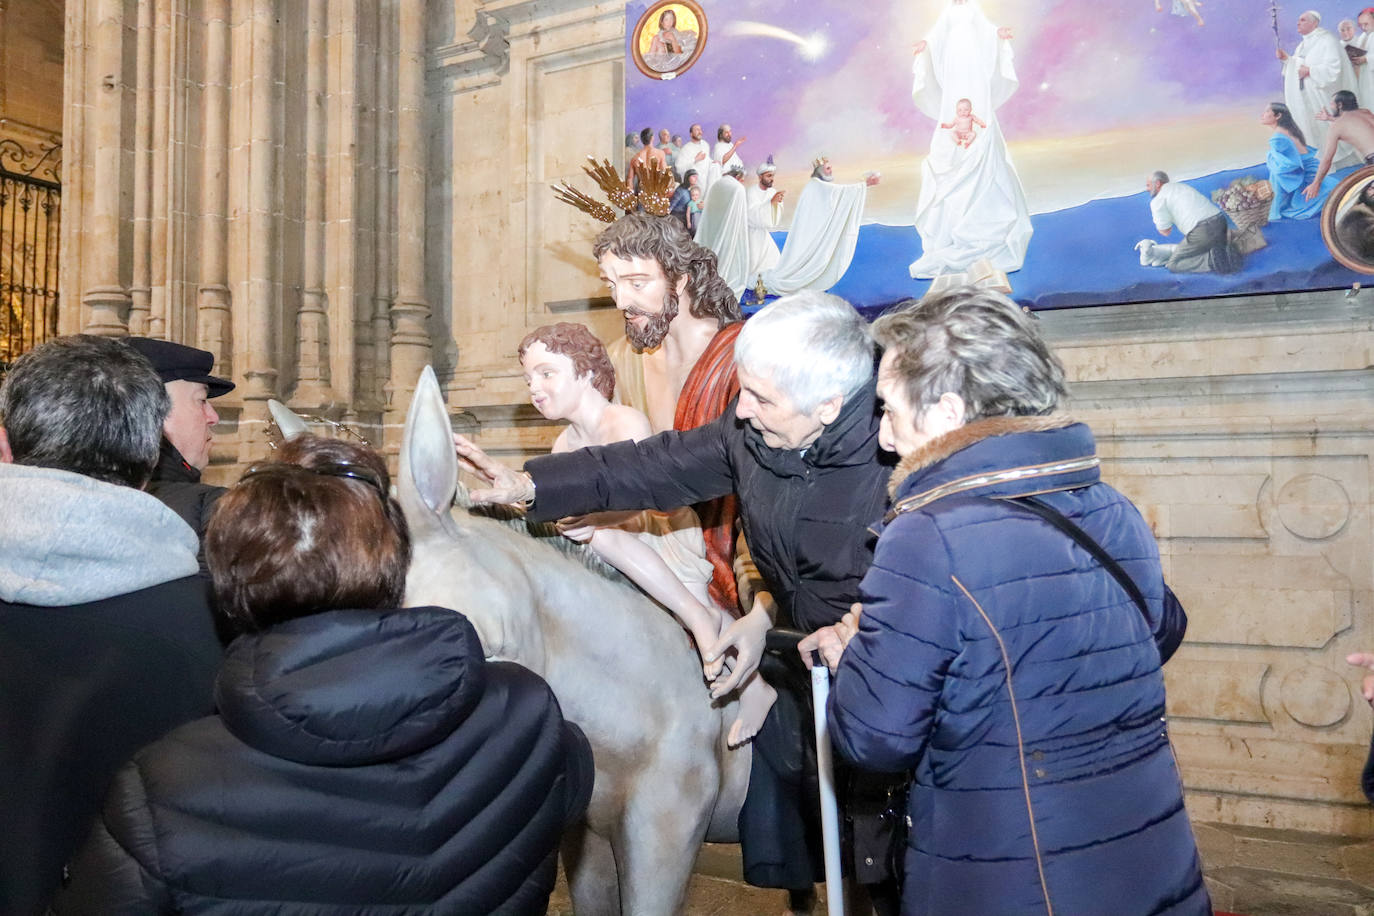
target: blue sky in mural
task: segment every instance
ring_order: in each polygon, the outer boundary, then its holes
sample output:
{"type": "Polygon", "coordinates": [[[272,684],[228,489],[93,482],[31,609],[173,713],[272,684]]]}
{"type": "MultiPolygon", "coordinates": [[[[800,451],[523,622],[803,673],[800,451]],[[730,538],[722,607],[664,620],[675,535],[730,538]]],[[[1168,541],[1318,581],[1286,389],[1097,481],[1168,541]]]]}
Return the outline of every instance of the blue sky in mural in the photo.
{"type": "MultiPolygon", "coordinates": [[[[846,143],[837,133],[859,138],[882,155],[923,150],[928,145],[930,125],[912,106],[910,96],[912,47],[946,3],[905,0],[734,0],[702,4],[712,25],[707,50],[692,69],[669,83],[652,80],[631,69],[627,72],[626,129],[662,125],[684,135],[691,121],[703,121],[709,138],[720,121],[737,122],[748,136],[750,154],[782,149],[802,138],[815,143],[846,143]],[[741,34],[740,21],[780,27],[804,39],[819,35],[827,46],[820,58],[807,60],[800,45],[784,39],[741,34]]],[[[1267,0],[1209,0],[1201,7],[1207,23],[1200,29],[1191,18],[1169,15],[1170,0],[1157,13],[1152,0],[1062,0],[1042,2],[984,0],[982,7],[991,20],[1014,29],[1020,91],[998,114],[1009,141],[1048,139],[1199,115],[1282,97],[1267,0]]],[[[1284,46],[1291,51],[1298,39],[1295,24],[1300,8],[1284,6],[1279,15],[1284,46]]],[[[1359,8],[1314,0],[1327,28],[1359,8]]],[[[626,12],[630,28],[648,3],[631,3],[626,12]]]]}
{"type": "MultiPolygon", "coordinates": [[[[1341,286],[1359,277],[1331,262],[1316,219],[1271,227],[1272,248],[1250,258],[1243,276],[1186,278],[1140,267],[1133,244],[1154,234],[1142,176],[1158,168],[1207,192],[1240,174],[1263,179],[1270,130],[1257,122],[1266,103],[1284,97],[1268,0],[1204,0],[1200,28],[1190,15],[1172,15],[1170,0],[1107,0],[980,0],[988,19],[1012,29],[1018,89],[996,112],[1036,225],[1025,269],[1012,278],[1019,299],[1040,304],[1078,304],[1341,286]],[[1101,275],[1067,300],[1063,294],[1083,272],[1085,254],[1101,275]]],[[[904,270],[920,244],[912,226],[923,161],[936,125],[917,110],[911,98],[913,48],[950,0],[701,0],[710,25],[708,44],[694,67],[670,81],[650,80],[626,60],[625,131],[666,127],[685,136],[691,123],[701,122],[710,141],[722,121],[749,139],[739,151],[749,169],[772,153],[778,164],[778,186],[796,195],[804,184],[812,157],[825,153],[836,165],[837,181],[857,181],[866,170],[882,173],[882,185],[869,190],[855,266],[837,289],[859,305],[886,303],[924,290],[904,270]]],[[[1331,32],[1370,0],[1308,0],[1279,10],[1282,47],[1291,52],[1299,41],[1295,20],[1304,9],[1316,9],[1331,32]]],[[[627,52],[633,27],[650,2],[627,3],[627,52]]]]}

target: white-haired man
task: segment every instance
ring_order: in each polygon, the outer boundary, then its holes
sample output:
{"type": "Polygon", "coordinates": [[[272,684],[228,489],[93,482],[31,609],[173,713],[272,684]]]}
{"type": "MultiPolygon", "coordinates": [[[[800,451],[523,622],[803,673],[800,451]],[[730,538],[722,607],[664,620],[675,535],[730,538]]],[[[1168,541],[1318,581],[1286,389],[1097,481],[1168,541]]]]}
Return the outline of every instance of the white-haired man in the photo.
{"type": "MultiPolygon", "coordinates": [[[[734,670],[713,687],[713,696],[725,696],[760,665],[767,630],[776,623],[809,631],[837,622],[859,598],[858,586],[872,559],[868,525],[883,514],[891,465],[878,448],[879,417],[873,386],[874,352],[867,325],[842,298],[807,291],[775,301],[746,322],[734,349],[741,392],[732,411],[697,429],[533,459],[519,473],[492,460],[473,444],[458,436],[458,453],[492,488],[470,492],[474,501],[529,502],[531,518],[545,520],[609,509],[670,508],[736,493],[745,536],[770,594],[728,630],[709,654],[713,658],[728,650],[736,655],[734,670]]],[[[800,788],[805,694],[810,690],[805,671],[785,666],[797,658],[793,651],[787,661],[765,666],[763,673],[779,690],[779,699],[755,740],[750,796],[740,817],[747,880],[755,885],[809,891],[814,876],[807,859],[808,800],[800,788]]]]}
{"type": "Polygon", "coordinates": [[[1321,26],[1321,15],[1310,9],[1298,16],[1297,29],[1302,38],[1292,55],[1281,49],[1276,50],[1276,55],[1283,64],[1284,96],[1291,113],[1309,143],[1318,147],[1324,143],[1329,126],[1316,118],[1336,91],[1344,89],[1354,91],[1356,82],[1352,66],[1341,41],[1331,32],[1321,26]]]}

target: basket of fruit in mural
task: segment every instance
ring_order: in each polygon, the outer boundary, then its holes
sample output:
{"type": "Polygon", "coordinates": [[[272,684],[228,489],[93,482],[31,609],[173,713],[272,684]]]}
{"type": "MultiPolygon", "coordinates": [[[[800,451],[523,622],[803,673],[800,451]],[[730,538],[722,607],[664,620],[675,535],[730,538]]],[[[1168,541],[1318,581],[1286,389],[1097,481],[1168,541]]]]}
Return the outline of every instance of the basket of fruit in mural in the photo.
{"type": "Polygon", "coordinates": [[[1231,235],[1232,246],[1242,255],[1263,247],[1266,243],[1260,229],[1268,223],[1273,194],[1272,187],[1267,180],[1247,176],[1235,180],[1225,187],[1212,192],[1212,200],[1224,211],[1235,227],[1231,235]]]}

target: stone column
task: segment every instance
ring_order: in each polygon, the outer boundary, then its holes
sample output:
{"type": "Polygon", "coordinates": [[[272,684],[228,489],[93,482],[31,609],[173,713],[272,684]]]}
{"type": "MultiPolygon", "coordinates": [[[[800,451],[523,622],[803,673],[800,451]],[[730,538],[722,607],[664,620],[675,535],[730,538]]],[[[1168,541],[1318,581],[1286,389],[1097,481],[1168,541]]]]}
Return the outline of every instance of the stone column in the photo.
{"type": "Polygon", "coordinates": [[[171,138],[170,130],[171,110],[174,100],[172,89],[172,66],[174,37],[172,25],[172,0],[155,0],[152,83],[137,86],[138,96],[151,95],[153,105],[152,128],[152,150],[151,229],[150,233],[151,259],[148,334],[153,337],[168,338],[169,281],[168,270],[169,248],[169,186],[172,178],[169,171],[171,138]]]}
{"type": "Polygon", "coordinates": [[[62,334],[78,333],[84,326],[84,309],[79,304],[79,295],[84,289],[82,278],[83,235],[80,216],[87,183],[84,172],[88,147],[84,139],[89,101],[86,74],[88,59],[86,36],[87,10],[84,0],[72,0],[66,4],[64,12],[63,141],[64,151],[61,180],[67,203],[60,226],[61,248],[59,291],[58,332],[62,334]]]}
{"type": "Polygon", "coordinates": [[[392,323],[390,380],[387,387],[386,440],[388,449],[399,446],[401,427],[418,375],[430,359],[432,350],[429,328],[430,307],[425,296],[426,133],[423,114],[425,101],[425,0],[400,0],[398,5],[397,108],[396,253],[396,298],[391,308],[392,323]]]}
{"type": "Polygon", "coordinates": [[[247,82],[248,126],[248,167],[246,205],[246,274],[243,278],[247,301],[240,304],[243,321],[235,338],[236,360],[243,366],[242,409],[240,424],[240,460],[250,460],[260,452],[268,415],[266,401],[276,396],[278,346],[279,289],[276,267],[278,216],[276,212],[278,124],[277,87],[279,60],[277,52],[277,12],[275,0],[251,0],[247,32],[253,68],[247,82]]]}
{"type": "Polygon", "coordinates": [[[89,105],[88,125],[90,143],[84,152],[93,166],[93,184],[84,216],[93,244],[83,250],[85,287],[81,295],[86,333],[119,337],[128,334],[127,316],[132,301],[121,279],[119,238],[121,234],[122,125],[121,118],[124,92],[123,71],[124,4],[119,0],[87,0],[87,11],[94,10],[94,25],[88,22],[86,34],[91,46],[86,58],[86,100],[89,105]]]}
{"type": "Polygon", "coordinates": [[[375,221],[375,278],[371,316],[371,342],[374,386],[368,391],[371,396],[382,395],[383,380],[389,379],[390,353],[390,315],[393,299],[395,276],[392,258],[395,242],[393,231],[394,196],[393,159],[395,132],[395,111],[393,102],[394,62],[395,49],[391,25],[395,16],[394,0],[382,0],[378,14],[377,45],[375,57],[375,80],[376,92],[374,148],[376,152],[374,217],[375,221]]]}
{"type": "Polygon", "coordinates": [[[307,0],[305,154],[303,250],[302,267],[304,286],[301,306],[297,316],[298,362],[297,383],[292,399],[293,407],[314,410],[327,410],[334,406],[335,396],[330,387],[328,294],[326,290],[326,213],[325,202],[328,160],[326,102],[329,58],[327,28],[327,0],[307,0]]]}
{"type": "Polygon", "coordinates": [[[226,205],[228,190],[229,149],[228,144],[230,55],[229,0],[205,0],[204,15],[205,47],[205,77],[202,91],[203,109],[203,150],[200,179],[201,201],[199,259],[199,283],[197,291],[197,346],[213,353],[218,374],[232,375],[231,340],[231,299],[227,272],[228,236],[226,205]]]}
{"type": "Polygon", "coordinates": [[[154,46],[154,0],[138,0],[138,15],[135,106],[133,184],[134,188],[132,232],[133,253],[129,330],[134,335],[147,335],[149,327],[151,283],[151,213],[153,96],[150,88],[153,82],[154,46]]]}

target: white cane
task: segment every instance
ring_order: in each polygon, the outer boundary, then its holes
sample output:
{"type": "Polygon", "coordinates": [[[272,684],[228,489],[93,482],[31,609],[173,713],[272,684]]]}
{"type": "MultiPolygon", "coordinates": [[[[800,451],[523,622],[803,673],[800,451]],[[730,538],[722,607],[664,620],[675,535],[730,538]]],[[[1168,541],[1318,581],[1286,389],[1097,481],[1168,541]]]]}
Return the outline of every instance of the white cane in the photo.
{"type": "Polygon", "coordinates": [[[830,684],[830,672],[818,653],[813,651],[811,669],[812,691],[816,741],[816,754],[823,838],[828,916],[843,916],[844,910],[838,811],[835,791],[832,752],[828,731],[827,707],[830,684]]]}

